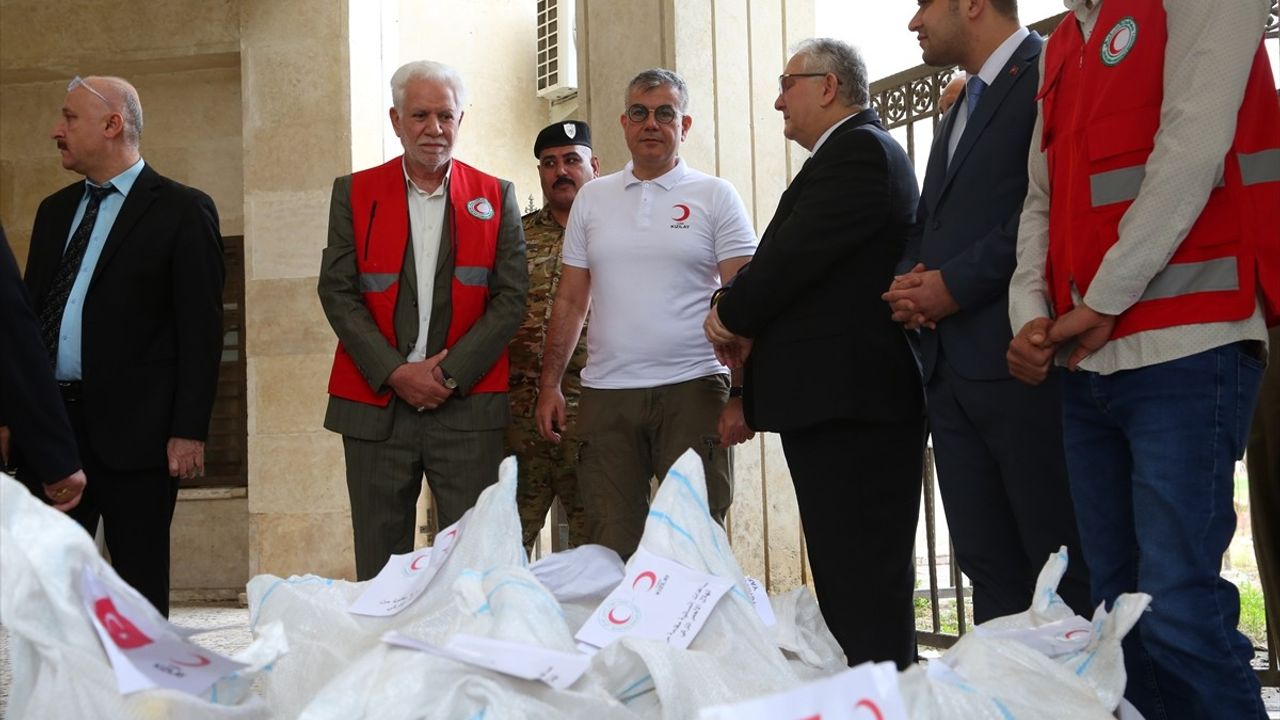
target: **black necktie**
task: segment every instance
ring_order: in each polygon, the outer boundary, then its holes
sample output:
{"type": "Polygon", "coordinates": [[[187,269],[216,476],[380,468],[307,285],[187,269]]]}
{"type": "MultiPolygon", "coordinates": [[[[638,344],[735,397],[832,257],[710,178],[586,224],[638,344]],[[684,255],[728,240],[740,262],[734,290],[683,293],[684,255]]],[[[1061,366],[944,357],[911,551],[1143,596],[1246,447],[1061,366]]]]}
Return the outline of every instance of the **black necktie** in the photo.
{"type": "Polygon", "coordinates": [[[116,189],[109,184],[101,186],[88,185],[89,199],[83,216],[64,251],[40,312],[41,331],[52,364],[56,365],[60,332],[64,310],[84,257],[96,220],[102,200],[116,189]]]}

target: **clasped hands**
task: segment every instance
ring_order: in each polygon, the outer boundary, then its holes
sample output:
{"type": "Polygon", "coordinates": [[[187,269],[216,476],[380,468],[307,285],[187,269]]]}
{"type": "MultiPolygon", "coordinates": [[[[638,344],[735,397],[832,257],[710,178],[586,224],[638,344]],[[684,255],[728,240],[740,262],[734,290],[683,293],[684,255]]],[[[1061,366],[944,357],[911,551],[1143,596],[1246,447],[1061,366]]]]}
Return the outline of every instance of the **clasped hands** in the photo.
{"type": "Polygon", "coordinates": [[[1116,323],[1116,316],[1099,313],[1082,303],[1055,320],[1047,317],[1038,317],[1025,324],[1012,339],[1006,357],[1011,375],[1024,383],[1037,385],[1044,381],[1059,346],[1074,340],[1075,346],[1068,358],[1067,366],[1072,372],[1078,368],[1079,363],[1102,347],[1109,339],[1116,323]]]}
{"type": "Polygon", "coordinates": [[[448,354],[447,348],[433,356],[417,362],[406,362],[395,368],[388,377],[386,383],[399,397],[420,411],[427,409],[437,409],[455,392],[444,385],[445,377],[439,365],[448,354]]]}
{"type": "Polygon", "coordinates": [[[718,312],[718,307],[713,306],[709,312],[704,322],[704,334],[713,347],[717,360],[731,369],[739,369],[743,367],[752,347],[752,339],[737,335],[730,330],[721,322],[718,312]]]}
{"type": "MultiPolygon", "coordinates": [[[[712,346],[718,361],[733,370],[741,369],[751,351],[753,342],[751,338],[740,336],[727,329],[721,321],[718,312],[718,307],[713,305],[704,322],[704,334],[712,346]]],[[[747,425],[741,398],[730,398],[721,412],[717,427],[720,445],[727,447],[738,444],[754,438],[755,432],[747,425]]]]}
{"type": "Polygon", "coordinates": [[[936,330],[936,323],[943,318],[958,311],[959,307],[950,293],[939,270],[926,270],[922,263],[917,263],[908,273],[895,276],[890,288],[880,297],[890,305],[893,320],[902,323],[907,330],[914,330],[923,327],[936,330]]]}

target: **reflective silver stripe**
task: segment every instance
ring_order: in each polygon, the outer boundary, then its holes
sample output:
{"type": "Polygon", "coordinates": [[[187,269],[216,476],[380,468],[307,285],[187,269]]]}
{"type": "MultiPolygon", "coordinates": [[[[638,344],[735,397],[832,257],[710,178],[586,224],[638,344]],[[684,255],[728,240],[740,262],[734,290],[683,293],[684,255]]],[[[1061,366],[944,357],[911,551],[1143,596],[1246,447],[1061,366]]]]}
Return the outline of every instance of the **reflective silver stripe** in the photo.
{"type": "Polygon", "coordinates": [[[488,286],[489,269],[482,266],[456,266],[454,275],[462,285],[472,286],[488,286]]]}
{"type": "Polygon", "coordinates": [[[1234,256],[1199,262],[1170,264],[1153,278],[1140,299],[1144,301],[1175,297],[1192,293],[1239,290],[1237,260],[1234,256]]]}
{"type": "Polygon", "coordinates": [[[1247,186],[1259,183],[1280,181],[1280,149],[1271,149],[1249,154],[1241,154],[1237,156],[1240,166],[1243,184],[1247,186]]]}
{"type": "Polygon", "coordinates": [[[1091,195],[1092,206],[1096,208],[1115,203],[1131,200],[1137,197],[1140,186],[1145,176],[1145,166],[1134,166],[1095,174],[1090,177],[1091,195]]]}
{"type": "Polygon", "coordinates": [[[384,291],[397,281],[399,275],[395,273],[359,273],[359,286],[361,292],[380,292],[384,291]]]}

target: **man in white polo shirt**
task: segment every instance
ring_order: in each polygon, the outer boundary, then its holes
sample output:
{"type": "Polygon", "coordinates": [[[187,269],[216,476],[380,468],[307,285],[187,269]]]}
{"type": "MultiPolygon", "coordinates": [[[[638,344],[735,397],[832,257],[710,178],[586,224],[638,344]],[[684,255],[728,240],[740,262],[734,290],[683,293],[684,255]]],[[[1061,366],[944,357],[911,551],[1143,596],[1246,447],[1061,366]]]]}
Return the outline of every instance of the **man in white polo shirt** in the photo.
{"type": "Polygon", "coordinates": [[[562,277],[556,295],[544,353],[536,413],[540,434],[557,443],[566,418],[560,382],[589,308],[593,308],[577,425],[580,445],[578,473],[590,542],[609,546],[625,558],[636,550],[647,517],[650,477],[662,477],[681,454],[692,447],[703,457],[711,516],[721,522],[732,500],[727,447],[753,437],[744,420],[739,387],[731,392],[729,371],[716,358],[700,327],[711,295],[749,260],[758,242],[742,201],[730,183],[689,168],[678,152],[692,125],[685,82],[671,70],[653,69],[639,73],[627,86],[625,110],[620,119],[632,159],[622,170],[584,185],[577,195],[565,234],[562,277]]]}

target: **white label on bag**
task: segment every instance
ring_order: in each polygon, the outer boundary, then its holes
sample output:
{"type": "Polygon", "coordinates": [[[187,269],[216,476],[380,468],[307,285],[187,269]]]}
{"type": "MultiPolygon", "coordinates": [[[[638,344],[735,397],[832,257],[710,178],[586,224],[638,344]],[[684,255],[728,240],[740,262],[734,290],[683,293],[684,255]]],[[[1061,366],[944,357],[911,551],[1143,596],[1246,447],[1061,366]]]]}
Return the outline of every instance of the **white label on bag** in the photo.
{"type": "Polygon", "coordinates": [[[760,582],[751,576],[744,576],[750,591],[750,595],[754,609],[766,627],[776,626],[777,621],[766,590],[760,582]]]}
{"type": "Polygon", "coordinates": [[[739,703],[703,708],[697,720],[906,720],[907,714],[899,689],[896,667],[890,662],[874,664],[868,662],[830,677],[803,685],[788,691],[739,703]]]}
{"type": "Polygon", "coordinates": [[[732,586],[731,580],[694,570],[648,552],[641,547],[632,557],[622,583],[610,593],[577,633],[574,639],[602,649],[623,636],[659,640],[679,649],[686,649],[702,627],[715,605],[732,586]]]}
{"type": "Polygon", "coordinates": [[[376,577],[369,582],[362,593],[348,608],[349,613],[370,616],[390,616],[399,613],[421,596],[456,546],[467,514],[462,519],[440,532],[433,546],[409,553],[392,555],[376,577]]]}
{"type": "Polygon", "coordinates": [[[147,620],[130,599],[113,593],[87,565],[81,573],[82,602],[111,663],[120,693],[125,694],[158,687],[168,688],[199,696],[221,678],[248,666],[225,657],[182,639],[174,627],[157,626],[147,620]]]}
{"type": "Polygon", "coordinates": [[[585,673],[591,662],[590,657],[575,653],[566,653],[541,647],[464,634],[455,634],[443,648],[393,631],[384,634],[382,640],[390,644],[416,650],[523,679],[539,681],[557,690],[567,689],[585,673]]]}
{"type": "Polygon", "coordinates": [[[1089,643],[1092,637],[1092,627],[1089,621],[1080,616],[1075,616],[1037,627],[1005,630],[989,630],[980,626],[973,629],[979,636],[1018,641],[1052,658],[1083,650],[1089,643]]]}

